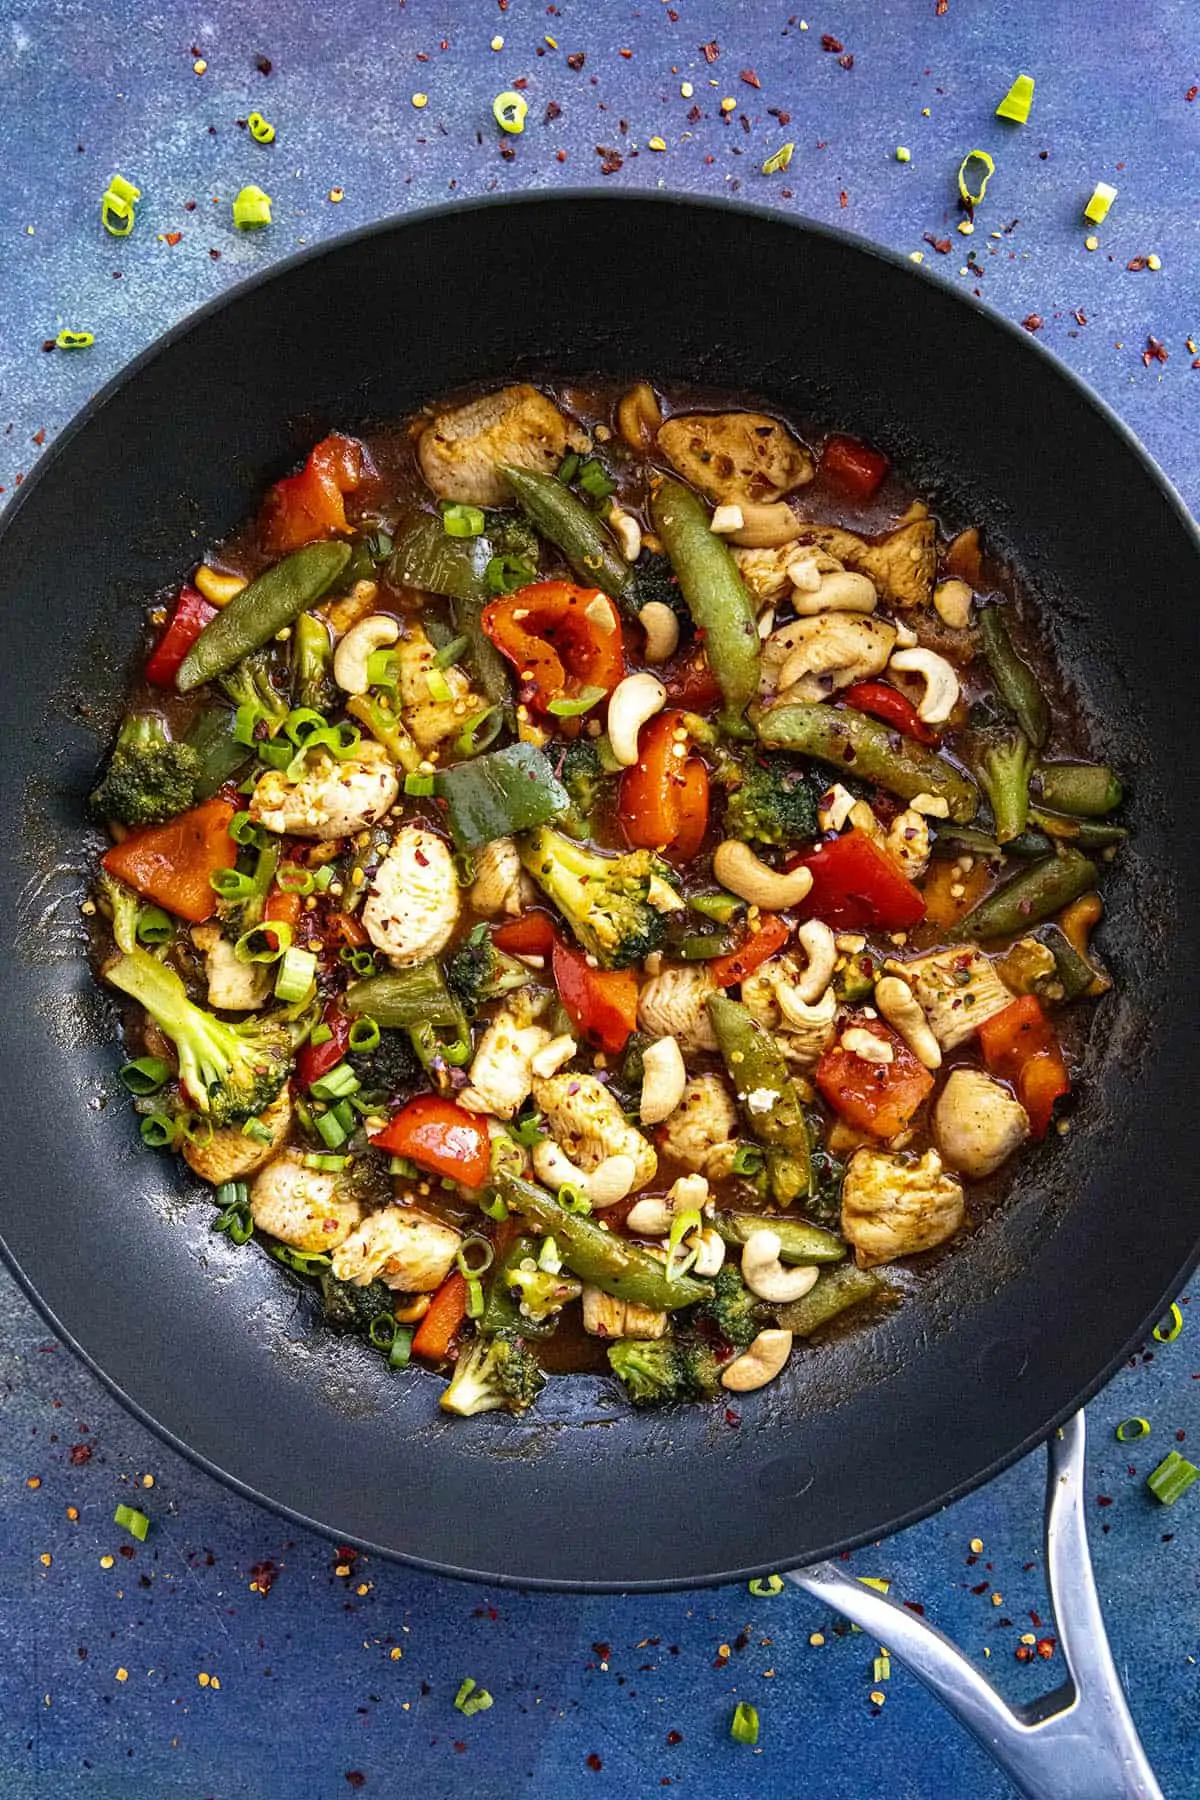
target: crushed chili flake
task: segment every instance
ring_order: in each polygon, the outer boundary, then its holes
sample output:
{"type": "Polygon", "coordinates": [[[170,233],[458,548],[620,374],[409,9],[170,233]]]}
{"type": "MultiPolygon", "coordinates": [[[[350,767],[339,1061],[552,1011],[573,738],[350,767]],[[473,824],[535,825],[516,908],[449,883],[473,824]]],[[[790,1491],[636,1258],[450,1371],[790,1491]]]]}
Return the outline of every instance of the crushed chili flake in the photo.
{"type": "Polygon", "coordinates": [[[594,1752],[588,1754],[585,1760],[588,1768],[595,1772],[600,1772],[603,1768],[603,1762],[599,1755],[594,1752]]]}
{"type": "Polygon", "coordinates": [[[1037,1655],[1044,1660],[1049,1660],[1055,1654],[1056,1640],[1052,1637],[1044,1637],[1038,1640],[1036,1647],[1037,1655]]]}
{"type": "Polygon", "coordinates": [[[568,54],[565,60],[569,69],[576,72],[583,69],[586,59],[586,53],[582,51],[578,51],[573,53],[568,54]]]}
{"type": "Polygon", "coordinates": [[[702,44],[698,47],[708,64],[713,64],[720,57],[720,49],[718,40],[714,39],[706,43],[702,44]]]}
{"type": "Polygon", "coordinates": [[[164,240],[168,246],[175,247],[182,239],[182,233],[178,231],[174,231],[164,234],[164,240]]]}
{"type": "Polygon", "coordinates": [[[925,233],[922,240],[929,244],[940,254],[948,254],[952,247],[951,240],[947,238],[938,239],[932,233],[925,233]]]}
{"type": "Polygon", "coordinates": [[[1127,270],[1133,272],[1144,270],[1148,267],[1148,257],[1144,255],[1139,255],[1130,260],[1126,265],[1127,270]]]}
{"type": "Polygon", "coordinates": [[[269,58],[260,55],[256,59],[256,67],[259,73],[266,77],[272,73],[273,64],[269,58]]]}
{"type": "Polygon", "coordinates": [[[269,1593],[277,1577],[279,1571],[272,1560],[268,1559],[254,1565],[250,1571],[251,1579],[249,1584],[251,1591],[255,1591],[264,1597],[269,1593]]]}
{"type": "Polygon", "coordinates": [[[1042,316],[1032,312],[1021,321],[1023,328],[1032,334],[1042,329],[1044,324],[1042,316]]]}
{"type": "Polygon", "coordinates": [[[623,157],[615,148],[596,145],[596,154],[602,158],[601,165],[601,174],[608,175],[617,172],[623,167],[623,157]]]}
{"type": "Polygon", "coordinates": [[[854,66],[854,55],[848,52],[839,57],[839,66],[846,70],[851,70],[854,66]]]}
{"type": "Polygon", "coordinates": [[[1194,102],[1200,93],[1200,86],[1194,85],[1185,93],[1185,100],[1188,104],[1194,102]]]}
{"type": "Polygon", "coordinates": [[[42,346],[43,352],[48,353],[53,352],[56,347],[56,340],[52,338],[43,341],[42,346]]]}
{"type": "Polygon", "coordinates": [[[1097,1504],[1102,1507],[1111,1506],[1113,1503],[1112,1496],[1100,1495],[1097,1498],[1097,1504]]]}
{"type": "Polygon", "coordinates": [[[1076,308],[1073,313],[1072,316],[1080,326],[1085,326],[1088,322],[1087,317],[1082,308],[1076,308]]]}
{"type": "Polygon", "coordinates": [[[366,1784],[366,1775],[360,1771],[355,1770],[346,1772],[345,1779],[352,1789],[361,1790],[366,1784]]]}
{"type": "Polygon", "coordinates": [[[547,124],[560,117],[562,113],[562,108],[560,104],[552,100],[547,103],[543,118],[543,124],[547,124]]]}
{"type": "Polygon", "coordinates": [[[937,0],[935,10],[936,16],[942,17],[948,12],[949,0],[937,0]]]}
{"type": "Polygon", "coordinates": [[[821,41],[822,50],[828,53],[841,53],[844,49],[844,44],[832,34],[822,34],[821,41]]]}
{"type": "Polygon", "coordinates": [[[747,85],[755,89],[761,89],[761,83],[754,69],[752,68],[747,68],[740,71],[739,79],[747,85]]]}
{"type": "Polygon", "coordinates": [[[81,1466],[89,1461],[93,1453],[92,1446],[85,1443],[79,1443],[70,1447],[69,1456],[70,1463],[75,1466],[81,1466]]]}
{"type": "Polygon", "coordinates": [[[1142,353],[1142,359],[1144,366],[1148,368],[1153,360],[1164,365],[1168,360],[1169,353],[1162,342],[1151,335],[1147,337],[1146,347],[1142,353]]]}
{"type": "Polygon", "coordinates": [[[850,197],[844,187],[838,197],[838,205],[844,209],[850,204],[850,197]]]}

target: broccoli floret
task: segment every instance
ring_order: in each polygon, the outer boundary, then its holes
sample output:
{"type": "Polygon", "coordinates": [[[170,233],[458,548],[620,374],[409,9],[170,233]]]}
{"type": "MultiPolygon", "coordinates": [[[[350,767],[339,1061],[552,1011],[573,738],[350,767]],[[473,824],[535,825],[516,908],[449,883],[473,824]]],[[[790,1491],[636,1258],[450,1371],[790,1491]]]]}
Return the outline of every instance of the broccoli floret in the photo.
{"type": "Polygon", "coordinates": [[[160,823],[189,809],[195,802],[202,767],[198,753],[188,743],[170,740],[164,720],[156,714],[133,714],[123,721],[108,769],[91,798],[91,805],[97,816],[132,826],[160,823]]]}
{"type": "Polygon", "coordinates": [[[592,836],[592,815],[603,790],[606,776],[594,741],[583,736],[568,742],[556,772],[571,799],[571,810],[560,820],[563,827],[572,837],[585,838],[592,836]]]}
{"type": "Polygon", "coordinates": [[[786,753],[766,753],[755,756],[725,757],[718,775],[729,789],[725,817],[725,837],[786,847],[815,837],[817,830],[816,798],[808,775],[786,753]]]}
{"type": "Polygon", "coordinates": [[[580,1297],[583,1289],[580,1282],[562,1274],[553,1274],[538,1268],[531,1256],[517,1267],[508,1271],[505,1280],[517,1303],[519,1311],[535,1323],[542,1323],[560,1312],[565,1305],[580,1297]]]}
{"type": "Polygon", "coordinates": [[[496,947],[486,926],[481,924],[475,927],[465,942],[450,960],[446,970],[447,984],[469,1015],[473,1015],[483,1002],[499,997],[529,983],[531,976],[527,966],[496,947]]]}
{"type": "Polygon", "coordinates": [[[109,920],[115,942],[121,951],[130,952],[137,948],[137,926],[141,911],[141,901],[134,891],[103,869],[100,874],[96,892],[101,910],[109,920]]]}
{"type": "Polygon", "coordinates": [[[274,736],[287,717],[290,709],[288,700],[277,690],[273,682],[270,654],[266,651],[258,651],[244,658],[219,680],[219,685],[237,709],[237,733],[240,741],[259,741],[274,736]]]}
{"type": "Polygon", "coordinates": [[[450,1382],[439,1400],[442,1409],[465,1417],[492,1410],[524,1411],[533,1403],[545,1382],[544,1374],[523,1340],[511,1331],[502,1331],[490,1338],[478,1336],[460,1355],[450,1382]]]}
{"type": "Polygon", "coordinates": [[[711,1347],[694,1340],[664,1337],[656,1340],[619,1339],[608,1347],[607,1355],[611,1368],[621,1381],[630,1400],[636,1405],[663,1405],[674,1401],[711,1399],[719,1384],[719,1364],[711,1347]]]}
{"type": "Polygon", "coordinates": [[[744,1282],[736,1265],[726,1262],[715,1278],[711,1297],[700,1303],[696,1310],[698,1316],[708,1320],[723,1339],[738,1350],[745,1349],[769,1321],[770,1316],[766,1308],[751,1294],[744,1282]]]}
{"type": "Polygon", "coordinates": [[[259,1115],[275,1099],[289,1074],[292,1061],[292,1032],[287,1022],[278,1016],[259,1016],[231,1025],[190,1001],[180,975],[139,948],[111,959],[103,971],[106,980],[139,1003],[175,1045],[179,1066],[179,1078],[190,1104],[219,1126],[259,1115]]]}
{"type": "Polygon", "coordinates": [[[392,1317],[396,1296],[382,1281],[373,1281],[362,1288],[351,1282],[339,1281],[329,1269],[320,1274],[320,1288],[325,1321],[336,1329],[366,1334],[377,1317],[392,1317]]]}
{"type": "Polygon", "coordinates": [[[667,605],[675,614],[681,627],[686,630],[691,628],[691,616],[670,560],[666,555],[644,552],[635,565],[633,584],[632,610],[637,613],[648,603],[657,602],[667,605]]]}
{"type": "Polygon", "coordinates": [[[979,734],[976,743],[975,771],[993,812],[996,839],[1001,844],[1009,842],[1024,831],[1028,817],[1030,779],[1036,765],[1036,754],[1023,732],[1015,724],[979,734]]]}
{"type": "Polygon", "coordinates": [[[396,1029],[381,1029],[379,1043],[374,1050],[347,1053],[346,1059],[359,1077],[363,1096],[383,1100],[405,1094],[415,1087],[420,1073],[420,1065],[408,1031],[396,1029]]]}
{"type": "Polygon", "coordinates": [[[332,647],[328,630],[324,622],[311,612],[303,612],[295,619],[291,644],[291,672],[293,705],[326,713],[338,703],[338,691],[332,672],[332,647]]]}
{"type": "Polygon", "coordinates": [[[639,962],[662,945],[666,930],[666,915],[682,903],[669,879],[670,871],[650,851],[640,850],[618,857],[605,856],[585,848],[551,827],[542,827],[522,835],[518,842],[522,863],[566,919],[581,946],[605,969],[623,968],[639,962]]]}

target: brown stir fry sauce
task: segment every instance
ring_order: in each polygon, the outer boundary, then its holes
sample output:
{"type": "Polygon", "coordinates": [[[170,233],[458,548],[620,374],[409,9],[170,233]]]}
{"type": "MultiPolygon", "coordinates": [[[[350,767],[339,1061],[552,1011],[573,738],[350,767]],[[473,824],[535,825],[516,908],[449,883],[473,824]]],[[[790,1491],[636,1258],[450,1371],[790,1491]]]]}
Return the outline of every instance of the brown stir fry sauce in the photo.
{"type": "Polygon", "coordinates": [[[1091,945],[1105,869],[1121,843],[1119,780],[1088,758],[1084,727],[1039,634],[1036,610],[971,529],[952,537],[877,450],[850,437],[812,435],[768,406],[709,391],[547,383],[453,397],[390,429],[359,437],[333,433],[151,617],[152,641],[93,809],[111,835],[94,890],[97,970],[123,998],[128,1083],[148,1145],[177,1151],[215,1191],[214,1230],[264,1247],[318,1291],[330,1325],[365,1336],[398,1369],[414,1357],[452,1376],[441,1403],[454,1413],[527,1408],[549,1372],[611,1367],[636,1405],[750,1391],[777,1377],[792,1351],[862,1325],[899,1298],[890,1267],[940,1253],[983,1220],[1066,1128],[1093,1001],[1111,984],[1091,945]]]}

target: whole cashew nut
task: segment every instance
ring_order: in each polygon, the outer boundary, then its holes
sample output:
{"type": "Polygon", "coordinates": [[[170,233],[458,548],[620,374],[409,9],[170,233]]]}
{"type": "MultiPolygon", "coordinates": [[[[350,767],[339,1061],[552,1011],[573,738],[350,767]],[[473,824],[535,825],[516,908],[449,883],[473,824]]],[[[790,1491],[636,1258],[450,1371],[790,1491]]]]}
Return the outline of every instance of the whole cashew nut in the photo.
{"type": "Polygon", "coordinates": [[[791,1352],[793,1337],[792,1331],[770,1329],[759,1333],[746,1351],[731,1361],[726,1367],[721,1378],[723,1387],[733,1392],[749,1392],[765,1386],[781,1372],[791,1352]]]}
{"type": "Polygon", "coordinates": [[[891,1064],[895,1058],[894,1046],[888,1041],[862,1027],[852,1027],[843,1033],[840,1042],[841,1047],[851,1054],[870,1064],[881,1065],[891,1064]]]}
{"type": "Polygon", "coordinates": [[[831,928],[815,918],[803,924],[796,933],[796,942],[806,955],[806,965],[803,975],[795,985],[795,991],[803,1004],[812,1005],[821,999],[833,978],[838,956],[835,936],[831,928]]]}
{"type": "Polygon", "coordinates": [[[640,1101],[640,1118],[645,1125],[661,1123],[677,1108],[683,1098],[687,1082],[687,1072],[679,1044],[673,1036],[666,1036],[649,1045],[643,1053],[643,1076],[640,1101]]]}
{"type": "Polygon", "coordinates": [[[718,1274],[723,1266],[726,1252],[725,1242],[715,1228],[707,1227],[698,1232],[696,1240],[698,1247],[692,1273],[702,1276],[712,1277],[718,1274]]]}
{"type": "Polygon", "coordinates": [[[714,534],[727,535],[739,532],[743,529],[745,521],[741,504],[718,504],[714,510],[710,523],[710,529],[714,534]]]}
{"type": "Polygon", "coordinates": [[[633,767],[639,760],[638,738],[641,726],[663,709],[666,699],[666,689],[657,678],[647,672],[639,672],[624,678],[613,691],[609,701],[607,717],[608,734],[614,758],[623,767],[633,767]]]}
{"type": "Polygon", "coordinates": [[[552,1138],[544,1138],[534,1145],[532,1155],[534,1171],[540,1181],[547,1187],[555,1192],[564,1185],[574,1185],[584,1190],[588,1177],[567,1156],[552,1138]]]}
{"type": "Polygon", "coordinates": [[[776,548],[794,541],[800,536],[801,524],[793,509],[785,502],[764,504],[742,504],[743,525],[740,529],[730,535],[730,541],[744,548],[776,548]]]}
{"type": "Polygon", "coordinates": [[[893,1027],[926,1069],[937,1070],[942,1064],[942,1051],[929,1025],[923,1010],[907,983],[895,975],[886,975],[877,982],[874,996],[876,1005],[883,1018],[893,1027]]]}
{"type": "Polygon", "coordinates": [[[836,570],[823,574],[816,589],[797,585],[792,596],[794,609],[799,616],[812,616],[828,612],[849,612],[867,614],[874,613],[878,597],[874,584],[863,575],[846,570],[836,570]]]}
{"type": "Polygon", "coordinates": [[[633,563],[639,558],[642,545],[642,532],[639,522],[631,515],[615,505],[610,510],[609,523],[614,535],[617,539],[626,562],[633,563]]]}
{"type": "Polygon", "coordinates": [[[678,645],[680,633],[678,620],[672,608],[662,601],[650,601],[639,610],[638,618],[646,634],[644,654],[646,661],[653,663],[665,662],[673,655],[678,645]]]}
{"type": "Polygon", "coordinates": [[[639,1200],[630,1208],[625,1221],[627,1229],[636,1235],[654,1238],[664,1238],[669,1232],[673,1217],[673,1211],[668,1197],[654,1196],[639,1200]]]}
{"type": "Polygon", "coordinates": [[[964,629],[970,624],[973,595],[970,585],[965,581],[955,578],[949,578],[938,583],[933,590],[933,605],[939,617],[949,629],[964,629]]]}
{"type": "Polygon", "coordinates": [[[637,1168],[633,1159],[622,1152],[608,1157],[583,1179],[583,1188],[594,1209],[601,1210],[613,1205],[626,1198],[635,1185],[637,1168]]]}
{"type": "Polygon", "coordinates": [[[781,1240],[776,1232],[766,1228],[749,1233],[743,1248],[741,1266],[743,1280],[752,1293],[769,1302],[786,1303],[800,1299],[812,1289],[820,1273],[816,1266],[806,1265],[795,1267],[786,1266],[780,1261],[781,1240]]]}
{"type": "Polygon", "coordinates": [[[798,989],[782,981],[774,987],[775,998],[784,1022],[795,1030],[810,1033],[819,1030],[824,1034],[833,1023],[838,1009],[838,1001],[832,987],[828,987],[819,1001],[811,1005],[804,1004],[798,998],[798,989]]]}
{"type": "Polygon", "coordinates": [[[953,667],[945,658],[925,648],[913,648],[894,651],[889,664],[895,670],[921,675],[925,684],[925,691],[917,711],[921,720],[930,724],[941,724],[948,720],[959,698],[960,688],[957,675],[953,667]]]}
{"type": "Polygon", "coordinates": [[[713,871],[717,881],[740,898],[771,911],[779,911],[799,904],[812,888],[812,875],[805,866],[786,873],[776,871],[763,862],[746,844],[735,840],[725,840],[716,849],[713,860],[713,871]]]}
{"type": "Polygon", "coordinates": [[[385,615],[372,615],[352,627],[342,638],[334,655],[333,672],[337,684],[344,692],[355,695],[366,693],[369,688],[368,661],[373,652],[397,643],[400,633],[397,621],[385,615]]]}

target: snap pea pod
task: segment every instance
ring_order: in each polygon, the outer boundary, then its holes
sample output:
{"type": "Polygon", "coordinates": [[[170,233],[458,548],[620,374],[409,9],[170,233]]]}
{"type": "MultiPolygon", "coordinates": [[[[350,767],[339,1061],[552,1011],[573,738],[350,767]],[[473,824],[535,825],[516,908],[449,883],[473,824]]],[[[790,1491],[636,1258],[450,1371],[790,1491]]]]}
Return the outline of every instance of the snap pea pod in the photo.
{"type": "Polygon", "coordinates": [[[1113,771],[1104,765],[1082,763],[1040,764],[1033,778],[1034,790],[1047,808],[1070,815],[1091,818],[1103,817],[1120,805],[1123,797],[1123,786],[1113,771]]]}
{"type": "Polygon", "coordinates": [[[607,528],[563,483],[551,476],[503,464],[498,466],[523,511],[539,532],[561,550],[582,583],[599,589],[619,600],[632,583],[633,572],[607,528]]]}
{"type": "Polygon", "coordinates": [[[322,597],[346,567],[351,553],[346,543],[313,543],[276,563],[240,592],[206,625],[186,655],[176,675],[176,689],[185,693],[218,675],[225,673],[245,656],[269,642],[275,634],[322,597]]]}
{"type": "Polygon", "coordinates": [[[536,1261],[539,1245],[533,1237],[522,1235],[513,1240],[496,1259],[490,1272],[483,1313],[478,1322],[478,1328],[484,1335],[493,1335],[503,1330],[514,1330],[528,1338],[543,1338],[552,1335],[559,1322],[557,1314],[552,1314],[544,1320],[535,1320],[521,1313],[517,1297],[507,1283],[507,1275],[518,1268],[525,1259],[536,1261]]]}
{"type": "Polygon", "coordinates": [[[804,1220],[747,1212],[717,1211],[712,1218],[713,1225],[726,1244],[743,1246],[753,1233],[767,1228],[780,1238],[780,1260],[792,1265],[828,1264],[840,1261],[846,1256],[846,1245],[836,1234],[804,1220]]]}
{"type": "Polygon", "coordinates": [[[505,660],[482,629],[483,601],[466,596],[453,599],[451,610],[455,629],[468,639],[468,656],[481,692],[494,705],[509,707],[512,703],[513,695],[505,660]]]}
{"type": "Polygon", "coordinates": [[[1079,954],[1058,925],[1049,924],[1040,928],[1033,936],[1054,956],[1056,975],[1065,999],[1069,1002],[1088,992],[1097,979],[1097,970],[1079,954]]]}
{"type": "Polygon", "coordinates": [[[835,709],[827,704],[790,703],[765,711],[756,722],[759,738],[764,745],[809,755],[842,771],[874,783],[909,801],[924,793],[945,799],[951,819],[962,824],[976,816],[979,799],[977,788],[969,777],[940,756],[864,714],[849,708],[835,709]]]}
{"type": "Polygon", "coordinates": [[[1035,748],[1041,749],[1049,736],[1050,718],[1048,705],[1035,674],[1015,650],[1002,609],[990,605],[979,612],[979,627],[986,659],[1002,700],[1035,748]]]}
{"type": "Polygon", "coordinates": [[[709,510],[700,497],[679,481],[664,477],[651,494],[651,512],[654,526],[667,552],[695,627],[704,633],[704,652],[724,698],[722,725],[731,735],[745,735],[743,713],[758,693],[761,657],[755,610],[727,544],[712,532],[709,510]]]}
{"type": "MultiPolygon", "coordinates": [[[[1052,813],[1035,805],[1030,808],[1030,817],[1040,829],[1036,835],[1043,836],[1048,849],[1055,840],[1065,841],[1084,851],[1108,848],[1125,840],[1129,832],[1122,827],[1091,819],[1083,819],[1052,813]]],[[[1006,848],[1010,853],[1014,847],[1010,844],[1006,848]]]]}
{"type": "Polygon", "coordinates": [[[808,1336],[842,1312],[888,1293],[888,1284],[872,1271],[859,1269],[852,1263],[822,1271],[813,1288],[799,1300],[779,1307],[776,1312],[779,1326],[802,1338],[808,1336]]]}
{"type": "Polygon", "coordinates": [[[1017,934],[1047,919],[1097,884],[1096,865],[1073,848],[1066,848],[1056,855],[1031,865],[968,912],[946,935],[950,941],[983,940],[1017,934]]]}
{"type": "Polygon", "coordinates": [[[716,994],[708,999],[708,1009],[720,1050],[737,1093],[739,1107],[746,1125],[766,1148],[766,1166],[772,1197],[778,1205],[787,1205],[811,1189],[811,1148],[800,1095],[788,1072],[786,1061],[772,1034],[753,1017],[745,1006],[716,994]]]}
{"type": "Polygon", "coordinates": [[[539,1233],[553,1237],[566,1267],[578,1278],[619,1299],[661,1311],[676,1311],[710,1296],[711,1285],[684,1274],[667,1275],[666,1263],[587,1217],[565,1211],[547,1190],[507,1172],[498,1177],[497,1187],[508,1208],[524,1217],[539,1233]]]}

